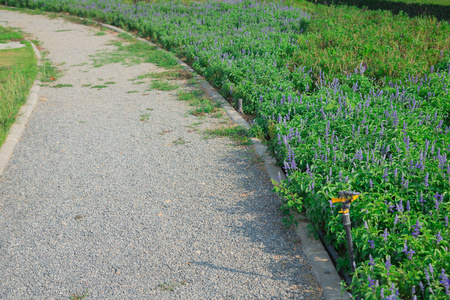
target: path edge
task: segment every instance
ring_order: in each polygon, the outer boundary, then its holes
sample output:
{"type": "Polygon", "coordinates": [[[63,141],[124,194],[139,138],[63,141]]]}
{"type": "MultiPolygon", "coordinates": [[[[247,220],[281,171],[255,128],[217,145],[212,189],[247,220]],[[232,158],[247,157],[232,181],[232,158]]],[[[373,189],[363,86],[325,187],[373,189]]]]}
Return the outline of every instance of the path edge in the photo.
{"type": "MultiPolygon", "coordinates": [[[[322,289],[322,296],[327,300],[346,300],[351,299],[350,295],[345,291],[341,293],[341,280],[330,258],[328,253],[321,242],[310,236],[307,228],[308,222],[299,222],[295,230],[296,235],[300,238],[302,248],[306,255],[310,263],[318,281],[322,289]]],[[[201,86],[215,102],[219,103],[222,108],[233,122],[247,130],[251,127],[245,120],[228,102],[224,97],[201,76],[196,73],[190,66],[175,56],[179,64],[194,75],[201,86]]],[[[285,179],[284,173],[280,167],[276,166],[276,160],[269,153],[267,147],[258,138],[251,138],[256,153],[263,159],[265,168],[270,178],[280,183],[280,179],[285,179]]],[[[125,30],[109,24],[99,23],[99,25],[110,30],[131,35],[140,41],[156,47],[158,50],[170,53],[169,51],[147,40],[137,36],[125,30]]]]}
{"type": "MultiPolygon", "coordinates": [[[[3,144],[0,149],[0,174],[1,176],[8,163],[13,154],[14,149],[17,143],[19,142],[23,132],[25,129],[29,119],[36,106],[38,102],[38,93],[40,89],[40,81],[36,79],[33,83],[28,95],[27,101],[23,104],[18,113],[15,121],[11,127],[5,140],[3,144]]],[[[37,64],[38,68],[42,63],[41,60],[41,55],[39,51],[33,42],[29,41],[33,49],[37,59],[37,64]]]]}

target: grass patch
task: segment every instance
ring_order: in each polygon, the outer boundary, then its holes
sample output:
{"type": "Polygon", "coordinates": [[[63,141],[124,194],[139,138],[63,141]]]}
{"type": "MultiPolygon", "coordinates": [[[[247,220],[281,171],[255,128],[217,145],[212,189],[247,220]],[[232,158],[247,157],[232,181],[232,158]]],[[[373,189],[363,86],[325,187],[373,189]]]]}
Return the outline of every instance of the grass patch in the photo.
{"type": "Polygon", "coordinates": [[[109,81],[104,83],[107,85],[111,85],[117,83],[113,81],[109,81]]]}
{"type": "Polygon", "coordinates": [[[95,86],[91,86],[91,88],[102,89],[102,88],[106,88],[109,86],[105,85],[93,85],[95,86]]]}
{"type": "Polygon", "coordinates": [[[82,87],[89,87],[93,84],[83,84],[82,87]]]}
{"type": "Polygon", "coordinates": [[[181,138],[177,138],[179,139],[173,141],[172,143],[175,145],[183,145],[187,143],[191,143],[188,141],[186,141],[180,137],[181,138]]]}
{"type": "Polygon", "coordinates": [[[183,69],[178,69],[180,70],[171,70],[160,72],[155,72],[148,74],[149,79],[150,78],[160,79],[171,80],[176,80],[189,79],[193,77],[192,73],[187,71],[183,69]]]}
{"type": "Polygon", "coordinates": [[[179,86],[180,85],[169,83],[171,82],[156,80],[151,83],[150,88],[162,91],[169,91],[177,89],[179,86]]]}
{"type": "Polygon", "coordinates": [[[205,134],[206,133],[211,137],[225,137],[225,136],[229,137],[234,141],[235,141],[237,145],[245,146],[253,144],[246,130],[242,127],[237,125],[232,125],[234,126],[225,126],[213,129],[209,129],[205,130],[205,134]]]}
{"type": "Polygon", "coordinates": [[[23,35],[19,32],[16,31],[11,28],[0,26],[0,43],[3,43],[7,41],[19,41],[23,40],[23,35]]]}
{"type": "Polygon", "coordinates": [[[150,114],[148,113],[146,114],[144,114],[140,115],[140,119],[139,120],[144,122],[149,120],[150,116],[150,114]]]}
{"type": "Polygon", "coordinates": [[[159,289],[163,291],[174,291],[175,288],[181,286],[181,285],[185,285],[188,284],[184,281],[180,281],[182,282],[171,283],[173,284],[166,283],[160,284],[156,287],[159,289]]]}
{"type": "Polygon", "coordinates": [[[55,32],[67,32],[72,30],[70,29],[64,29],[60,30],[56,30],[55,32]]]}
{"type": "Polygon", "coordinates": [[[114,63],[120,63],[129,66],[136,65],[142,63],[152,63],[158,66],[168,69],[173,69],[180,68],[174,54],[159,50],[154,46],[143,42],[137,41],[129,35],[123,34],[118,36],[124,40],[120,41],[115,41],[111,44],[117,46],[117,50],[106,52],[102,52],[92,56],[94,67],[100,67],[107,64],[114,63]]]}
{"type": "MultiPolygon", "coordinates": [[[[0,145],[3,143],[11,126],[16,119],[17,114],[21,106],[27,99],[28,94],[33,82],[37,75],[37,60],[30,42],[23,42],[27,46],[17,49],[0,50],[0,145]]],[[[14,39],[20,36],[14,34],[10,29],[0,26],[0,32],[6,34],[3,35],[4,41],[7,41],[6,37],[14,39]]]]}
{"type": "Polygon", "coordinates": [[[39,78],[41,82],[51,82],[58,79],[58,78],[62,76],[62,72],[50,62],[50,60],[46,57],[48,53],[47,51],[43,51],[42,53],[41,51],[42,59],[42,63],[43,64],[38,67],[39,73],[39,78]]]}
{"type": "Polygon", "coordinates": [[[178,94],[178,98],[181,100],[186,101],[195,108],[190,111],[190,114],[197,116],[202,116],[209,115],[212,117],[219,117],[223,116],[223,110],[220,109],[220,104],[219,104],[204,96],[204,92],[200,90],[193,90],[189,92],[180,91],[178,94]]]}
{"type": "Polygon", "coordinates": [[[127,91],[127,93],[139,93],[139,90],[130,90],[132,91],[127,91]]]}
{"type": "Polygon", "coordinates": [[[70,87],[73,87],[73,85],[71,84],[57,84],[51,87],[56,88],[70,87]]]}
{"type": "Polygon", "coordinates": [[[80,300],[85,298],[89,296],[88,291],[88,289],[86,289],[81,295],[77,294],[72,294],[70,297],[71,300],[80,300]]]}
{"type": "Polygon", "coordinates": [[[96,36],[102,36],[106,35],[106,33],[102,31],[98,31],[100,32],[97,32],[93,35],[96,36]]]}

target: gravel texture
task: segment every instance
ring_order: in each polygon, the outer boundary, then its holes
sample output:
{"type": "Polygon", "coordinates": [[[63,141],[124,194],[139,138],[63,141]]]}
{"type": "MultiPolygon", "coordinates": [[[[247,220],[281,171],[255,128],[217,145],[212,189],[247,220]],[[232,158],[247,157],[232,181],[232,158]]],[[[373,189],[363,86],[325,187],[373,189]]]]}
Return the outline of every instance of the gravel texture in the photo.
{"type": "Polygon", "coordinates": [[[41,41],[51,61],[66,71],[54,84],[70,84],[74,87],[41,87],[38,104],[8,165],[0,178],[0,299],[64,299],[87,292],[89,299],[321,299],[321,290],[293,231],[283,227],[278,209],[281,201],[272,193],[270,180],[250,149],[234,145],[228,138],[206,138],[201,130],[220,125],[227,119],[198,118],[188,114],[189,106],[176,98],[176,92],[144,91],[149,84],[135,85],[128,80],[144,73],[162,71],[154,65],[144,64],[129,67],[116,63],[94,69],[89,55],[114,49],[108,43],[117,36],[112,33],[96,37],[97,29],[43,16],[0,10],[0,20],[6,21],[8,26],[19,27],[41,41]],[[107,88],[95,89],[82,85],[103,83],[113,81],[107,88]],[[126,93],[137,89],[140,93],[126,93]]]}

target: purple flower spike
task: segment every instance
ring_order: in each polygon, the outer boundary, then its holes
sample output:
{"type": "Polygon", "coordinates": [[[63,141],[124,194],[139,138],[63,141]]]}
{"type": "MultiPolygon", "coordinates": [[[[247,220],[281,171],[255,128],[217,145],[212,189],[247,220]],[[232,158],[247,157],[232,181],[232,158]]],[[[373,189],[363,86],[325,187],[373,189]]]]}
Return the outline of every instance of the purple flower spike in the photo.
{"type": "Polygon", "coordinates": [[[425,187],[429,186],[428,179],[429,181],[429,173],[427,172],[424,179],[424,185],[425,187]]]}
{"type": "Polygon", "coordinates": [[[385,233],[381,235],[384,239],[387,243],[387,238],[389,235],[388,230],[387,232],[387,227],[384,232],[385,233]]]}
{"type": "Polygon", "coordinates": [[[424,287],[422,282],[420,280],[419,285],[419,287],[422,292],[424,291],[424,287]]]}
{"type": "Polygon", "coordinates": [[[370,248],[373,249],[375,248],[375,245],[373,240],[368,240],[369,245],[370,243],[370,248]]]}
{"type": "Polygon", "coordinates": [[[385,263],[385,268],[387,272],[388,277],[390,274],[389,272],[392,265],[390,261],[390,257],[388,257],[385,263]]]}
{"type": "Polygon", "coordinates": [[[420,233],[420,230],[422,227],[419,222],[419,220],[417,220],[415,225],[413,225],[413,230],[412,234],[416,239],[420,233]]]}

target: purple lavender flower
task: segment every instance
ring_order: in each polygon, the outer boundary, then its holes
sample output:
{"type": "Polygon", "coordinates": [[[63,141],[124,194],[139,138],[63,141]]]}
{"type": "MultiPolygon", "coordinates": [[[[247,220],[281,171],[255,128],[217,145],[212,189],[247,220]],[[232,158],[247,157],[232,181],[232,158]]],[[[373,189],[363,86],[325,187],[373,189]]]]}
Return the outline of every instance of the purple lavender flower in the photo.
{"type": "Polygon", "coordinates": [[[373,278],[372,280],[369,274],[368,279],[369,284],[367,285],[373,289],[375,284],[375,280],[373,278]]]}
{"type": "Polygon", "coordinates": [[[419,287],[422,292],[424,291],[424,286],[421,280],[419,283],[419,287]]]}
{"type": "Polygon", "coordinates": [[[409,211],[410,211],[410,203],[408,199],[406,205],[406,210],[409,211]]]}
{"type": "Polygon", "coordinates": [[[415,225],[413,225],[413,230],[412,234],[416,239],[420,233],[420,230],[422,227],[419,222],[419,220],[417,220],[415,225]]]}
{"type": "Polygon", "coordinates": [[[441,275],[439,277],[442,279],[439,282],[443,285],[444,285],[445,290],[447,295],[450,295],[450,280],[446,274],[444,269],[441,270],[441,275]]]}
{"type": "Polygon", "coordinates": [[[394,222],[394,224],[397,224],[398,222],[398,215],[395,215],[394,222]]]}
{"type": "Polygon", "coordinates": [[[392,265],[390,261],[390,258],[389,255],[385,263],[385,268],[387,272],[388,277],[390,274],[389,272],[392,265]]]}
{"type": "Polygon", "coordinates": [[[413,249],[409,248],[411,249],[407,252],[406,251],[407,257],[410,261],[411,260],[412,260],[413,255],[416,253],[413,249]]]}
{"type": "Polygon", "coordinates": [[[428,271],[426,267],[424,269],[425,277],[428,282],[429,285],[430,283],[430,276],[428,271]]]}
{"type": "Polygon", "coordinates": [[[375,245],[373,240],[368,240],[369,245],[370,243],[370,248],[373,249],[375,248],[375,245]]]}
{"type": "Polygon", "coordinates": [[[384,178],[387,183],[388,180],[388,172],[387,168],[385,168],[384,173],[382,177],[384,178]]]}
{"type": "Polygon", "coordinates": [[[387,227],[384,232],[384,234],[380,235],[383,237],[385,241],[386,243],[388,239],[386,238],[390,235],[389,234],[387,230],[387,227]]]}
{"type": "Polygon", "coordinates": [[[429,173],[427,172],[424,179],[424,185],[425,187],[429,186],[428,179],[429,181],[429,173]]]}
{"type": "Polygon", "coordinates": [[[374,266],[375,264],[375,263],[371,254],[369,254],[369,260],[370,260],[368,264],[370,266],[374,266]]]}

